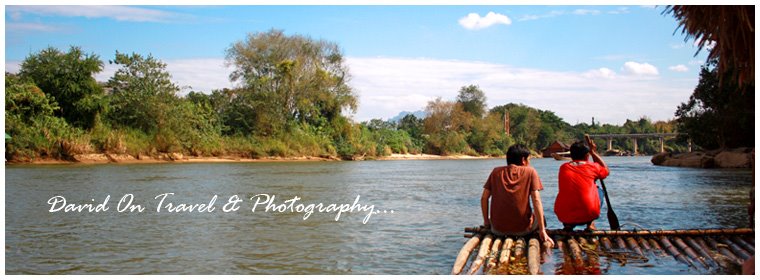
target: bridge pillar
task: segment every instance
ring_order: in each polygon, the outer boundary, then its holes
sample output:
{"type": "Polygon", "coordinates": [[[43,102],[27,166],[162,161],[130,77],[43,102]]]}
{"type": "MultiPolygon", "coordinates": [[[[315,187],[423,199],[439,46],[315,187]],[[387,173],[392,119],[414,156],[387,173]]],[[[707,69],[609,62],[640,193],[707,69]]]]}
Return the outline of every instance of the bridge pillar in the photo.
{"type": "Polygon", "coordinates": [[[688,152],[692,152],[692,142],[690,138],[687,140],[688,146],[688,152]]]}
{"type": "Polygon", "coordinates": [[[664,152],[664,137],[660,137],[659,139],[660,143],[660,153],[664,152]]]}
{"type": "Polygon", "coordinates": [[[633,150],[633,155],[637,155],[638,153],[637,140],[634,136],[634,138],[632,138],[633,142],[634,152],[633,150]]]}
{"type": "Polygon", "coordinates": [[[612,139],[614,138],[607,138],[607,151],[613,150],[612,149],[612,139]]]}

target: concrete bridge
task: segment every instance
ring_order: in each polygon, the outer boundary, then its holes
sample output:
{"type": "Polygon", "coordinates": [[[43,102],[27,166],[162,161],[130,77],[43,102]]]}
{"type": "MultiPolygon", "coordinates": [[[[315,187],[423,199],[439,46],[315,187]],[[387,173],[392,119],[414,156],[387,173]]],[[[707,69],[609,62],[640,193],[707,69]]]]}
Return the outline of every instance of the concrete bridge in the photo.
{"type": "MultiPolygon", "coordinates": [[[[613,139],[618,138],[631,139],[633,140],[634,154],[638,154],[638,147],[637,140],[640,138],[659,138],[660,144],[660,152],[664,152],[664,139],[667,137],[675,137],[681,135],[687,135],[684,133],[642,133],[638,134],[592,134],[588,136],[595,138],[602,138],[606,140],[607,144],[607,151],[612,150],[612,143],[613,139]]],[[[691,152],[692,150],[692,144],[690,138],[688,141],[688,151],[691,152]]]]}

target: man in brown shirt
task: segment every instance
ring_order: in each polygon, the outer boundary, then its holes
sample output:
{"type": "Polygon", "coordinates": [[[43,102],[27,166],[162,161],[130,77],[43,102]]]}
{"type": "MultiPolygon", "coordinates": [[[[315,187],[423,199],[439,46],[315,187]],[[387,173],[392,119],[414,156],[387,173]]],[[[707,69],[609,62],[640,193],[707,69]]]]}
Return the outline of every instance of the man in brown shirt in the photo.
{"type": "Polygon", "coordinates": [[[543,187],[535,169],[529,165],[530,151],[524,146],[520,144],[515,144],[508,149],[507,156],[508,165],[494,168],[485,184],[481,200],[481,205],[485,228],[490,228],[495,235],[511,235],[522,236],[538,231],[539,238],[544,241],[550,241],[553,247],[554,241],[547,235],[544,221],[543,208],[539,192],[543,187]],[[534,213],[529,205],[532,199],[534,213]],[[489,216],[489,197],[490,199],[490,219],[489,216]]]}

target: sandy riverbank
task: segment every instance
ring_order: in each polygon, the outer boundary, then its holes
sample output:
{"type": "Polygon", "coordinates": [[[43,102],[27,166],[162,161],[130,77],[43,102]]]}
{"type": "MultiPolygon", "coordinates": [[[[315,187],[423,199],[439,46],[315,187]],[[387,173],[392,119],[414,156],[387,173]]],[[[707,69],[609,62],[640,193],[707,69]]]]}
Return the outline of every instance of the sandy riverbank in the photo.
{"type": "MultiPolygon", "coordinates": [[[[341,159],[336,157],[315,157],[311,156],[289,157],[273,157],[251,158],[234,156],[216,157],[201,157],[187,156],[175,153],[167,153],[154,156],[140,156],[108,154],[85,154],[73,156],[70,160],[54,159],[47,158],[22,161],[6,161],[6,164],[20,164],[18,165],[30,164],[34,165],[41,164],[106,164],[110,163],[123,164],[158,163],[221,163],[244,162],[301,162],[324,161],[341,161],[341,159]]],[[[360,158],[356,160],[456,160],[479,159],[491,159],[495,157],[485,156],[451,155],[446,156],[427,154],[393,154],[389,156],[369,158],[360,158]]]]}

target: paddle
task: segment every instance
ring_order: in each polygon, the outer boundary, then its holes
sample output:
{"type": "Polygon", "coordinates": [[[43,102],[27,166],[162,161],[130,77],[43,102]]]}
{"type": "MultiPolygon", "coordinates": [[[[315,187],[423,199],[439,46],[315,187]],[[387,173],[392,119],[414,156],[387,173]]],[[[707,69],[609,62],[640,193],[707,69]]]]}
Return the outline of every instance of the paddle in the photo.
{"type": "MultiPolygon", "coordinates": [[[[611,206],[608,194],[605,183],[604,183],[603,179],[599,179],[601,183],[604,194],[605,200],[607,204],[607,216],[610,226],[611,230],[620,230],[620,226],[619,221],[611,206]]],[[[592,141],[588,134],[584,134],[584,139],[589,147],[591,149],[596,150],[596,145],[592,141]]]]}
{"type": "Polygon", "coordinates": [[[611,206],[607,190],[604,182],[601,178],[600,180],[604,194],[605,200],[607,204],[607,216],[610,226],[611,230],[620,230],[620,226],[619,221],[611,206]]]}

